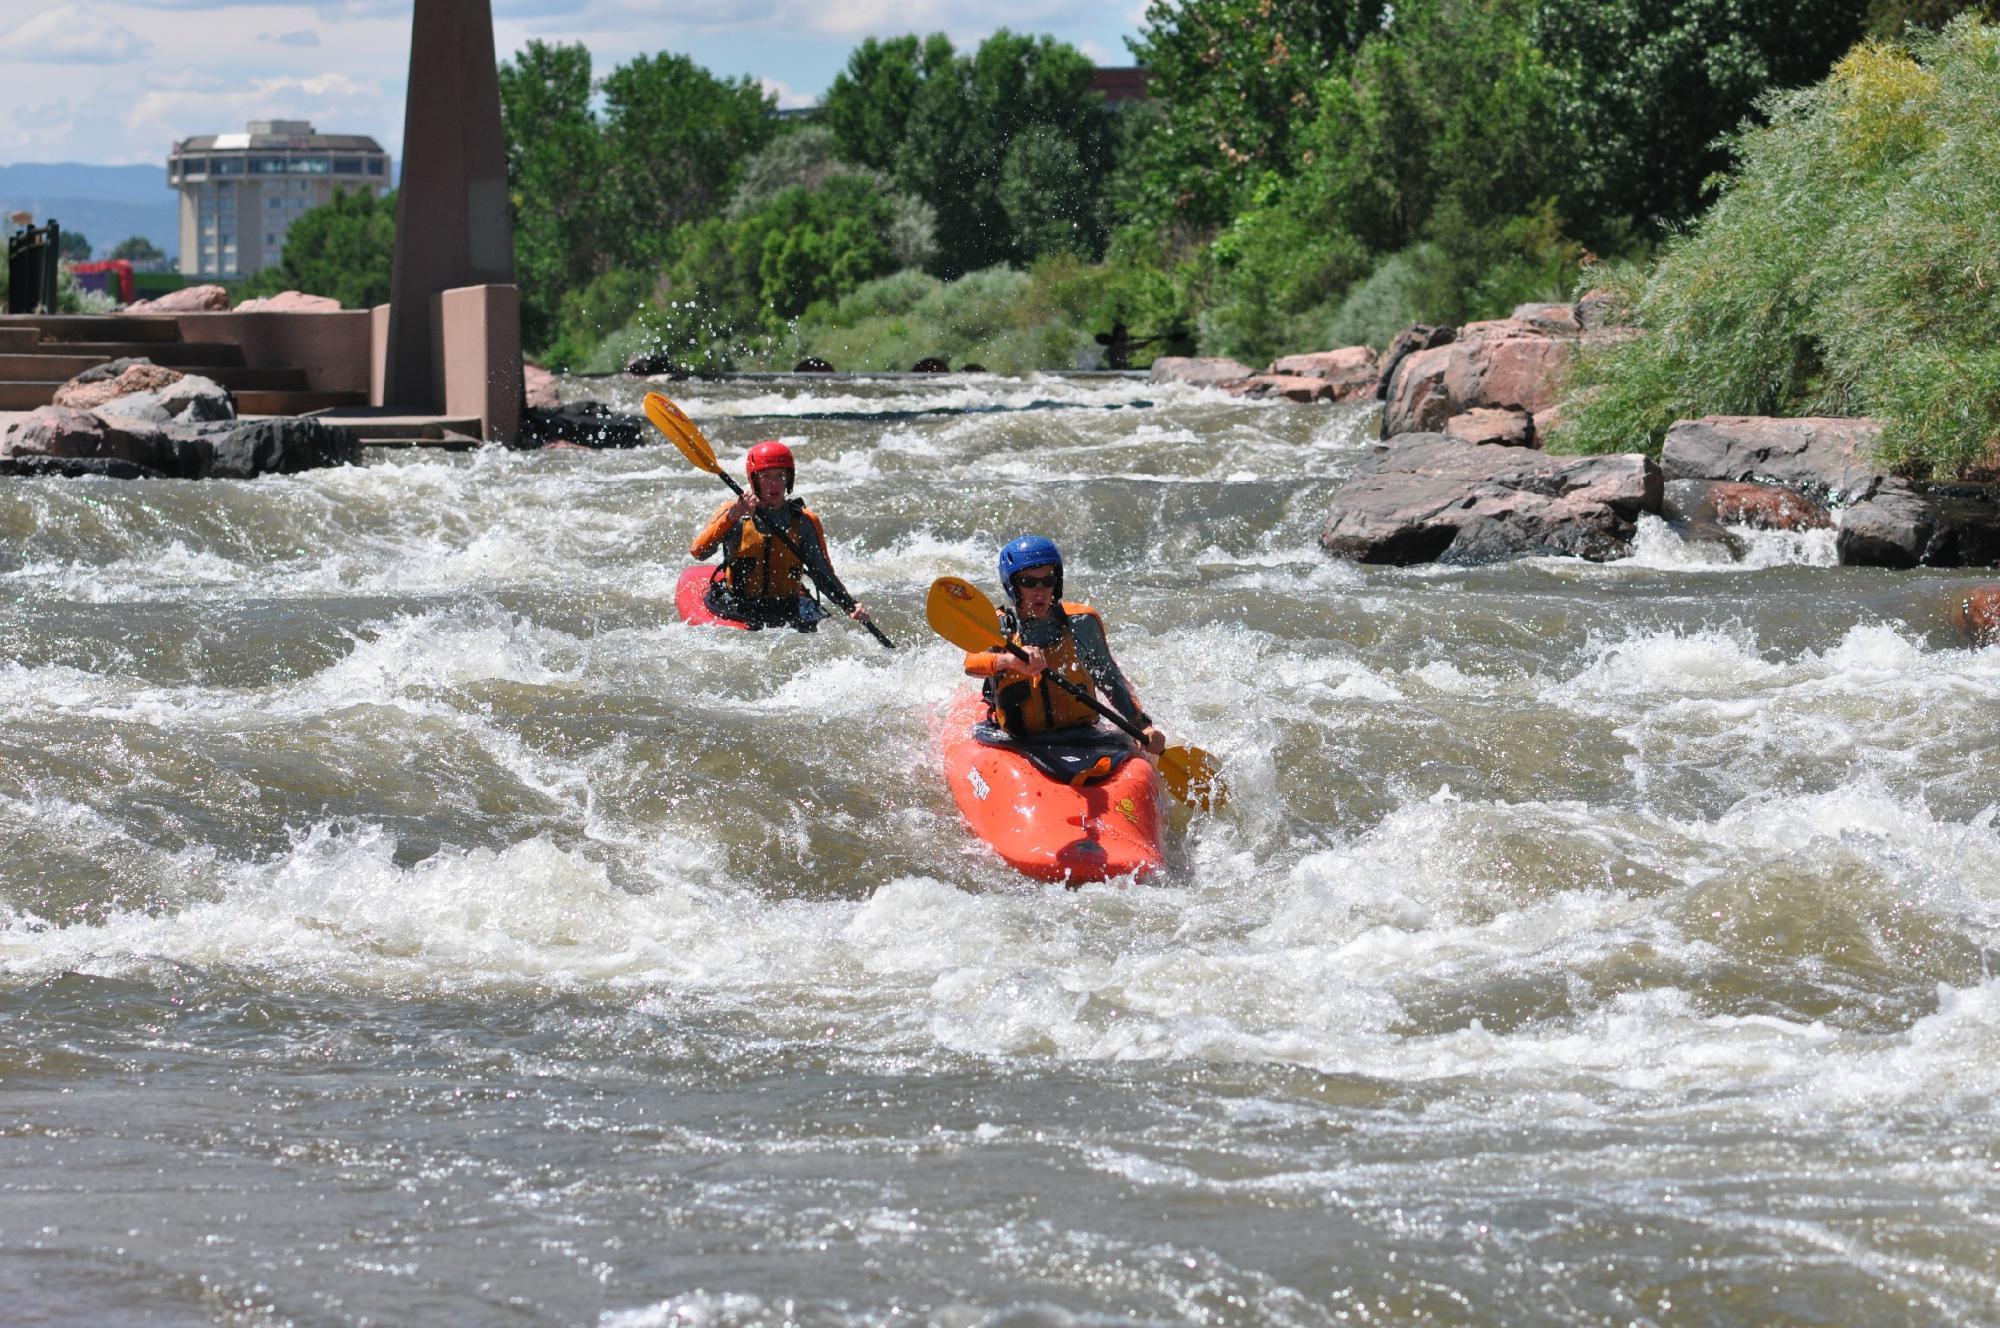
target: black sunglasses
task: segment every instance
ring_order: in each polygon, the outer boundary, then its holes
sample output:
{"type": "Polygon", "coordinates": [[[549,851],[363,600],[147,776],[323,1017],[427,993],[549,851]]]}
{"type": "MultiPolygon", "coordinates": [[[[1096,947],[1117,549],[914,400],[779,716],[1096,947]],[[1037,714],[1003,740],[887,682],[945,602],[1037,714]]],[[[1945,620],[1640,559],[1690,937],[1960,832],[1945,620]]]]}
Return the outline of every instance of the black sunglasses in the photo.
{"type": "Polygon", "coordinates": [[[1014,583],[1017,588],[1053,588],[1057,583],[1058,578],[1056,573],[1049,573],[1037,576],[1023,573],[1018,575],[1014,578],[1014,583]]]}

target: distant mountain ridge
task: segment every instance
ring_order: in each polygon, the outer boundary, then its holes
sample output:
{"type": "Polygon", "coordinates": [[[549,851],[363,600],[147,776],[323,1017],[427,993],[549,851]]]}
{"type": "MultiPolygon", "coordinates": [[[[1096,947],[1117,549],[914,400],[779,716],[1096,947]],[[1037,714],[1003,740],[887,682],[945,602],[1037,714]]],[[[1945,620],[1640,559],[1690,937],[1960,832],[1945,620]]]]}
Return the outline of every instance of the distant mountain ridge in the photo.
{"type": "Polygon", "coordinates": [[[170,256],[178,255],[179,202],[177,194],[168,186],[164,151],[159,165],[106,166],[77,163],[23,163],[0,166],[0,212],[30,211],[39,222],[54,217],[66,231],[83,234],[90,240],[96,257],[102,257],[122,240],[135,234],[144,236],[170,256]]]}

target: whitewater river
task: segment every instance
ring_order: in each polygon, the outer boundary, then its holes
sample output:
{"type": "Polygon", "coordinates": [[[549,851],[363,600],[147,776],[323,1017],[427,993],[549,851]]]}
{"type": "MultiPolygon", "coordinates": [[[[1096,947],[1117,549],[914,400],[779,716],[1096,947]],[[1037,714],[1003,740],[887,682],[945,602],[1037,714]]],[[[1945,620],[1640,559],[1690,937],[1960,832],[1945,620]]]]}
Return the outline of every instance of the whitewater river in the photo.
{"type": "MultiPolygon", "coordinates": [[[[368,466],[246,483],[0,481],[0,1322],[22,1324],[1111,1325],[1990,1325],[2000,1321],[2000,652],[1963,649],[1938,613],[1959,575],[1834,568],[1827,537],[1763,536],[1742,565],[1719,564],[1650,526],[1633,561],[1392,570],[1332,563],[1314,545],[1327,500],[1368,447],[1373,410],[1251,405],[1130,380],[665,383],[735,465],[751,441],[784,437],[846,577],[901,648],[834,621],[816,636],[685,628],[671,608],[688,538],[726,493],[663,445],[625,453],[371,454],[368,466]],[[1056,537],[1153,715],[1226,761],[1235,798],[1216,814],[1176,813],[1166,878],[1065,892],[1016,879],[962,832],[929,731],[958,686],[960,657],[922,624],[923,590],[941,573],[992,584],[996,546],[1026,530],[1056,537]]],[[[643,382],[586,385],[634,410],[643,382]]]]}

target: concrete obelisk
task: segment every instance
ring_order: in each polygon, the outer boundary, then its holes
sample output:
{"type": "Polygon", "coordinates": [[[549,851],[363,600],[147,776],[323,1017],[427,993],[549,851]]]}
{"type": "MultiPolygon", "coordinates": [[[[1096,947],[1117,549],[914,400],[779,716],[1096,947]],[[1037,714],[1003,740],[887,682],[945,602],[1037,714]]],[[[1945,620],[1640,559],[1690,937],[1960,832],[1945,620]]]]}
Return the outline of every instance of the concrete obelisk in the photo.
{"type": "Polygon", "coordinates": [[[432,413],[443,409],[448,375],[461,382],[476,369],[467,358],[478,353],[492,394],[512,381],[517,398],[521,370],[517,294],[509,289],[496,318],[486,317],[490,301],[464,300],[447,309],[443,292],[473,287],[514,287],[515,264],[490,0],[415,0],[383,388],[385,406],[432,413]]]}

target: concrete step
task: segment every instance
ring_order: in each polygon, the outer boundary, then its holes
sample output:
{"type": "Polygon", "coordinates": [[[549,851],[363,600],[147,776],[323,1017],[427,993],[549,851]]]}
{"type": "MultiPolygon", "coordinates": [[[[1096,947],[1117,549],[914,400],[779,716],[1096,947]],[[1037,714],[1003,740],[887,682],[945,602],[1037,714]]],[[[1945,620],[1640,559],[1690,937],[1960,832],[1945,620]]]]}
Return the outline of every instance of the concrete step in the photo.
{"type": "Polygon", "coordinates": [[[0,381],[43,381],[53,378],[65,380],[96,366],[107,362],[107,357],[92,355],[24,354],[7,353],[0,348],[0,381]]]}
{"type": "Polygon", "coordinates": [[[366,405],[367,393],[355,391],[327,391],[250,389],[235,392],[239,413],[245,415],[303,415],[331,408],[366,405]]]}
{"type": "Polygon", "coordinates": [[[180,341],[179,321],[172,316],[124,315],[46,315],[8,315],[0,319],[0,327],[16,328],[29,327],[38,330],[43,341],[116,341],[155,343],[180,341]]]}
{"type": "Polygon", "coordinates": [[[366,437],[358,440],[362,446],[370,448],[424,448],[448,451],[470,450],[484,444],[476,435],[455,434],[448,437],[366,437]]]}
{"type": "Polygon", "coordinates": [[[476,417],[454,417],[415,415],[387,409],[361,406],[337,408],[314,413],[321,421],[347,430],[368,445],[419,445],[449,442],[445,435],[451,433],[478,439],[481,434],[481,421],[476,417]]]}
{"type": "Polygon", "coordinates": [[[66,380],[50,381],[28,381],[0,382],[0,410],[15,411],[27,411],[52,403],[55,392],[66,380]]]}
{"type": "MultiPolygon", "coordinates": [[[[199,374],[234,392],[249,390],[304,392],[311,389],[305,370],[293,367],[179,366],[180,371],[199,374]]],[[[0,354],[0,382],[43,382],[53,379],[64,381],[109,361],[105,356],[26,355],[0,354]]]]}
{"type": "Polygon", "coordinates": [[[0,352],[8,353],[27,352],[39,341],[41,335],[38,328],[8,326],[0,322],[0,352]]]}
{"type": "Polygon", "coordinates": [[[157,364],[178,368],[241,366],[244,362],[240,348],[234,344],[209,342],[184,343],[100,342],[77,341],[57,343],[43,342],[36,353],[85,354],[107,358],[146,358],[157,364]]]}

